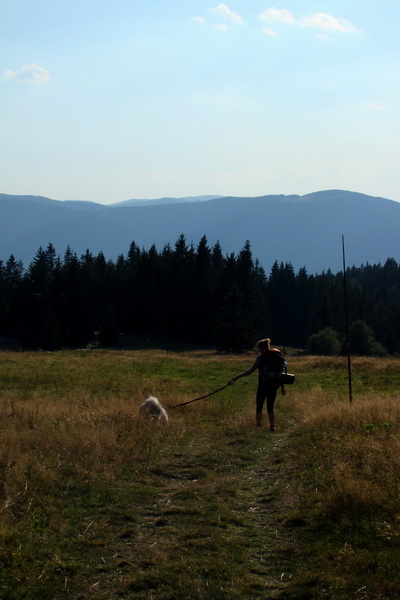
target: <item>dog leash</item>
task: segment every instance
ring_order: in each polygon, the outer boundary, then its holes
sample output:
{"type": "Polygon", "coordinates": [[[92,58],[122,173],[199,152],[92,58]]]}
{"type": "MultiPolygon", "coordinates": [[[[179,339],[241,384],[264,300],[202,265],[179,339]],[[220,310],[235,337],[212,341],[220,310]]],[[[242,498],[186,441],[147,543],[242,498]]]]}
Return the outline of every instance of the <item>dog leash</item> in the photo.
{"type": "Polygon", "coordinates": [[[168,408],[175,408],[183,406],[191,403],[196,401],[204,399],[220,391],[221,391],[234,383],[235,382],[231,381],[229,383],[224,386],[213,391],[201,397],[185,402],[178,404],[179,405],[168,406],[168,408]]]}

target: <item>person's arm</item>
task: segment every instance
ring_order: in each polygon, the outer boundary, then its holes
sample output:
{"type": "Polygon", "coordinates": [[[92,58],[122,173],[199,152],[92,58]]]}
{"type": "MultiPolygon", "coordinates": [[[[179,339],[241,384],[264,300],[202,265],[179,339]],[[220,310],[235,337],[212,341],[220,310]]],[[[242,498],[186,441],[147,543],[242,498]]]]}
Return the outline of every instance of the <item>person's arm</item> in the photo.
{"type": "Polygon", "coordinates": [[[256,360],[252,366],[250,368],[243,372],[235,376],[231,379],[230,383],[236,382],[239,379],[243,377],[245,377],[253,373],[258,367],[258,360],[256,360]]]}

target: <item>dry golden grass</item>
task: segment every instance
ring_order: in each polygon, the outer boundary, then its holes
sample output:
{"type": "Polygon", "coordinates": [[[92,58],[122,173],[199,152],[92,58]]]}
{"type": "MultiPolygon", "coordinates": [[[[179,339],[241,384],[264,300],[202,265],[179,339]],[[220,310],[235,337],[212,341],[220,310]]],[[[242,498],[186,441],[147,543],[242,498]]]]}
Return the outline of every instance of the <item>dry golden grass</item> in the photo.
{"type": "MultiPolygon", "coordinates": [[[[164,406],[171,406],[211,391],[216,388],[213,376],[208,374],[210,361],[219,375],[220,365],[234,363],[235,359],[227,360],[206,352],[175,356],[162,352],[142,352],[131,352],[28,354],[4,354],[2,362],[2,387],[0,407],[0,497],[5,498],[5,504],[0,509],[5,511],[17,503],[32,502],[33,497],[37,498],[41,490],[46,492],[67,485],[70,480],[96,481],[100,477],[111,482],[124,467],[134,472],[144,471],[163,453],[169,453],[171,443],[177,445],[189,435],[205,435],[214,428],[213,419],[219,419],[227,407],[226,403],[194,404],[189,409],[171,410],[173,415],[167,428],[148,423],[139,418],[139,406],[149,394],[158,394],[164,406]],[[198,371],[204,369],[211,381],[198,383],[198,371]],[[192,372],[195,376],[194,381],[179,374],[192,372]]],[[[234,416],[228,410],[224,417],[225,423],[234,416]]]]}
{"type": "MultiPolygon", "coordinates": [[[[311,369],[327,368],[347,371],[347,357],[326,356],[303,355],[299,356],[288,357],[290,364],[295,366],[296,372],[308,371],[311,369]]],[[[369,370],[376,372],[392,372],[398,370],[399,366],[399,358],[393,357],[386,358],[364,357],[354,356],[350,358],[353,372],[369,370]]]]}
{"type": "Polygon", "coordinates": [[[329,514],[333,517],[340,515],[350,518],[375,518],[382,519],[385,513],[394,517],[400,513],[400,481],[398,475],[400,471],[400,394],[381,395],[371,392],[358,397],[351,404],[343,398],[339,399],[319,391],[295,399],[294,405],[295,412],[304,427],[303,431],[302,444],[307,440],[309,445],[301,453],[313,474],[316,491],[314,500],[324,507],[324,514],[329,514]]]}
{"type": "MultiPolygon", "coordinates": [[[[234,552],[243,561],[243,544],[238,534],[245,525],[242,504],[238,496],[237,476],[244,477],[244,468],[254,467],[254,455],[240,435],[246,436],[254,416],[244,397],[237,401],[232,400],[235,394],[242,396],[239,388],[215,399],[179,409],[170,409],[170,421],[166,428],[139,418],[139,405],[149,393],[157,394],[166,406],[186,401],[220,387],[237,371],[240,360],[225,360],[210,353],[182,355],[113,352],[67,353],[0,355],[0,424],[2,461],[0,495],[0,564],[0,597],[37,599],[80,598],[148,597],[148,588],[157,585],[160,598],[189,598],[195,581],[195,598],[222,593],[227,598],[234,598],[236,586],[250,586],[260,578],[255,575],[242,576],[235,568],[234,552]],[[102,595],[96,592],[100,578],[102,595]],[[185,564],[192,570],[186,574],[185,564]]],[[[251,535],[244,545],[253,543],[251,535]]]]}
{"type": "Polygon", "coordinates": [[[147,600],[152,578],[158,582],[160,600],[190,597],[192,581],[197,581],[193,598],[272,598],[283,585],[283,579],[264,581],[269,567],[259,560],[272,547],[268,560],[291,574],[288,597],[353,598],[366,577],[366,598],[396,598],[389,585],[395,580],[395,557],[400,543],[400,446],[400,360],[353,358],[354,396],[351,405],[348,400],[346,358],[289,357],[289,371],[296,373],[296,382],[277,403],[278,432],[273,442],[254,427],[254,401],[255,377],[243,380],[212,398],[178,409],[169,409],[170,421],[166,428],[139,419],[138,407],[149,394],[157,395],[166,407],[209,393],[251,364],[255,356],[221,356],[211,352],[173,354],[161,351],[106,352],[0,353],[0,557],[8,569],[0,572],[0,595],[8,599],[100,598],[132,597],[147,600]],[[265,527],[266,519],[284,540],[284,522],[306,523],[283,557],[276,550],[277,541],[265,527]],[[84,588],[86,577],[95,587],[97,579],[105,586],[103,594],[84,588]],[[107,561],[103,576],[92,556],[107,561]],[[126,565],[135,567],[129,579],[121,574],[126,565]],[[61,593],[60,581],[75,580],[75,593],[69,582],[61,593]],[[190,565],[191,574],[182,575],[183,565],[190,565]],[[7,580],[7,570],[22,583],[7,580]],[[120,568],[112,567],[121,552],[120,568]],[[301,579],[305,572],[311,572],[307,583],[301,579]],[[325,573],[313,579],[314,570],[325,573]],[[165,579],[173,577],[167,590],[165,579]],[[116,529],[122,538],[114,539],[116,529]]]}

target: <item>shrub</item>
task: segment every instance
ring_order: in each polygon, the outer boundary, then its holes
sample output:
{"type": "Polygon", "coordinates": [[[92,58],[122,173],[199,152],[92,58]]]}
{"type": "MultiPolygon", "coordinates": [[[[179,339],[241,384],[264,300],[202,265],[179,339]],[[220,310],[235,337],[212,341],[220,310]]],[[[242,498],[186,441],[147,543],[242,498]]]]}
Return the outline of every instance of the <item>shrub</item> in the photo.
{"type": "Polygon", "coordinates": [[[362,356],[383,356],[387,355],[387,351],[375,338],[372,328],[363,320],[359,319],[352,323],[349,329],[349,335],[350,347],[353,353],[362,356]]]}
{"type": "Polygon", "coordinates": [[[339,354],[340,350],[340,343],[338,334],[333,328],[327,327],[312,335],[309,339],[308,344],[308,348],[310,353],[318,355],[335,355],[339,354]]]}

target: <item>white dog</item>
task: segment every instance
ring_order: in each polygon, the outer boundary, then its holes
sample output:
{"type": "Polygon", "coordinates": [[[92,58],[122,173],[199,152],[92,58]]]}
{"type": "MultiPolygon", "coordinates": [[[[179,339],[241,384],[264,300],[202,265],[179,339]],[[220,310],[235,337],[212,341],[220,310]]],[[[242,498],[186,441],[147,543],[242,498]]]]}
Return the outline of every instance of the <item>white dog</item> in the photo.
{"type": "Polygon", "coordinates": [[[147,416],[156,421],[166,423],[168,422],[168,415],[166,410],[162,406],[158,399],[154,396],[150,396],[146,401],[141,404],[139,411],[140,415],[147,416]]]}

